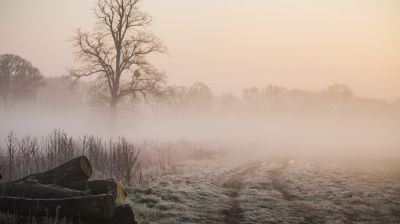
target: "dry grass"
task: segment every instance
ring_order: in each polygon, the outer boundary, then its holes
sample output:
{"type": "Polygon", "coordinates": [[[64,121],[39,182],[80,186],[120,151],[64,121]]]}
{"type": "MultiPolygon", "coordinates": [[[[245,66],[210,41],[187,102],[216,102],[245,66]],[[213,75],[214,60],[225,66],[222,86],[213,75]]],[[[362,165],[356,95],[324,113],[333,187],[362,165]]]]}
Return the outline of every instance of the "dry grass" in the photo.
{"type": "Polygon", "coordinates": [[[244,165],[236,165],[226,161],[208,161],[197,163],[192,163],[173,174],[164,175],[159,183],[150,190],[132,190],[128,193],[135,202],[136,213],[141,223],[243,223],[247,224],[264,223],[307,223],[314,224],[324,223],[328,224],[339,223],[399,223],[400,183],[399,178],[400,170],[398,165],[390,165],[389,161],[383,161],[369,162],[364,165],[326,160],[297,159],[292,163],[279,169],[279,162],[251,163],[244,165]],[[156,202],[147,200],[149,198],[162,199],[156,202]],[[271,172],[277,169],[281,171],[271,172]]]}
{"type": "MultiPolygon", "coordinates": [[[[145,142],[137,145],[125,138],[111,139],[106,141],[100,138],[91,136],[86,136],[79,138],[73,138],[60,130],[56,130],[47,136],[39,138],[26,136],[18,139],[14,133],[10,133],[5,140],[3,145],[0,144],[0,169],[3,177],[2,181],[4,182],[20,178],[31,173],[40,172],[54,167],[77,156],[84,155],[88,157],[91,162],[94,169],[93,179],[113,177],[127,185],[134,186],[140,186],[145,189],[143,194],[148,195],[141,198],[139,203],[151,206],[158,206],[162,200],[159,196],[152,195],[152,188],[146,187],[158,182],[161,176],[167,173],[175,173],[179,166],[183,163],[189,161],[199,161],[213,158],[215,154],[214,149],[209,149],[203,144],[195,144],[187,142],[165,143],[145,142]]],[[[18,223],[37,224],[69,224],[73,222],[57,217],[21,217],[10,214],[6,214],[0,213],[0,224],[14,224],[18,223]]]]}
{"type": "Polygon", "coordinates": [[[78,138],[73,138],[63,131],[55,130],[47,136],[39,138],[27,136],[19,138],[12,132],[6,137],[3,145],[0,144],[0,169],[3,177],[2,181],[8,181],[20,178],[31,173],[39,172],[50,169],[77,156],[84,155],[89,158],[95,171],[92,179],[113,177],[127,185],[149,185],[157,181],[159,177],[162,173],[173,171],[177,165],[185,161],[192,160],[201,160],[213,158],[214,151],[205,149],[202,145],[194,144],[186,142],[170,143],[166,143],[144,142],[140,144],[135,144],[131,141],[122,137],[115,139],[105,140],[98,137],[90,136],[85,136],[78,138]]]}

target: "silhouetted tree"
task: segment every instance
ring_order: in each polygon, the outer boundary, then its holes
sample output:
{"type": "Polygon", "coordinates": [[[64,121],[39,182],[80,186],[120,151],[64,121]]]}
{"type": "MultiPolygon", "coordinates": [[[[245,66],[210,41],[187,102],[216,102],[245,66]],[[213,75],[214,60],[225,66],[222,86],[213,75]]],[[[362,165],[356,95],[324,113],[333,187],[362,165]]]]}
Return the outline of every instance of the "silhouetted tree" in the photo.
{"type": "Polygon", "coordinates": [[[146,58],[149,54],[156,53],[165,53],[166,50],[159,39],[145,29],[151,24],[151,18],[138,8],[138,0],[98,0],[95,13],[97,21],[94,33],[89,33],[78,30],[72,42],[75,48],[75,54],[78,60],[85,65],[79,69],[72,71],[72,75],[77,78],[88,77],[93,77],[94,85],[93,90],[97,90],[96,94],[101,97],[106,97],[111,109],[113,118],[115,119],[116,109],[119,102],[124,98],[128,96],[135,97],[139,95],[145,96],[150,95],[157,95],[161,93],[161,86],[165,78],[163,74],[155,69],[146,58]]]}
{"type": "Polygon", "coordinates": [[[242,94],[242,100],[247,111],[248,110],[254,112],[254,111],[258,111],[259,104],[261,97],[260,93],[260,89],[257,87],[249,87],[251,88],[247,88],[243,89],[242,94]]]}
{"type": "Polygon", "coordinates": [[[260,89],[257,87],[253,87],[249,88],[245,88],[242,92],[242,98],[246,101],[257,101],[259,99],[260,95],[260,89]]]}
{"type": "Polygon", "coordinates": [[[166,88],[166,92],[163,98],[163,103],[171,108],[179,110],[183,108],[187,102],[187,88],[183,86],[170,86],[166,88]]]}
{"type": "Polygon", "coordinates": [[[191,86],[190,86],[187,92],[187,99],[189,104],[195,105],[195,107],[205,107],[203,108],[209,107],[212,105],[214,96],[212,91],[210,87],[205,84],[201,82],[196,82],[191,86]]]}
{"type": "Polygon", "coordinates": [[[23,100],[30,99],[35,96],[37,88],[44,84],[43,77],[39,69],[35,67],[28,61],[19,56],[11,54],[4,54],[0,56],[0,104],[6,107],[9,107],[13,105],[17,102],[23,100]]]}
{"type": "Polygon", "coordinates": [[[342,99],[348,98],[352,98],[354,95],[352,90],[349,86],[342,84],[335,84],[333,85],[328,87],[328,88],[326,91],[326,92],[330,97],[339,98],[344,98],[342,99]]]}

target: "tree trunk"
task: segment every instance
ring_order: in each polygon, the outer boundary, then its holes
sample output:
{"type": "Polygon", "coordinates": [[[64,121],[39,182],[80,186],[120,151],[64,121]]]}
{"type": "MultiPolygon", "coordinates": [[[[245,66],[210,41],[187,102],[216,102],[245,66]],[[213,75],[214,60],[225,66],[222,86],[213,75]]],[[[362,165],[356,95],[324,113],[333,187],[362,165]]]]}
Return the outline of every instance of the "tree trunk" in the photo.
{"type": "Polygon", "coordinates": [[[89,196],[60,199],[31,199],[15,197],[0,197],[0,211],[6,212],[18,215],[27,215],[44,216],[75,217],[80,217],[94,219],[106,219],[110,218],[114,215],[115,207],[115,197],[111,194],[103,194],[101,195],[89,196]]]}
{"type": "Polygon", "coordinates": [[[109,115],[109,133],[107,133],[111,136],[115,136],[116,135],[117,127],[118,108],[118,99],[116,94],[111,94],[110,110],[109,115]]]}
{"type": "Polygon", "coordinates": [[[88,180],[92,173],[92,167],[89,161],[85,156],[82,156],[71,160],[57,167],[47,171],[40,173],[32,174],[25,177],[19,180],[14,181],[13,183],[23,183],[36,182],[42,184],[54,184],[62,186],[71,182],[75,181],[79,181],[88,180]]]}
{"type": "MultiPolygon", "coordinates": [[[[77,197],[88,196],[91,191],[86,191],[86,192],[70,189],[65,188],[55,185],[30,184],[18,183],[5,183],[0,185],[0,196],[13,197],[21,197],[33,199],[33,198],[48,199],[53,199],[66,198],[77,197]]],[[[105,194],[109,192],[104,192],[100,194],[105,194]]]]}
{"type": "Polygon", "coordinates": [[[111,193],[115,196],[117,205],[118,204],[122,204],[127,202],[127,193],[126,193],[122,184],[112,179],[108,180],[100,180],[86,181],[72,182],[62,186],[64,187],[80,191],[86,191],[90,190],[92,194],[96,195],[98,194],[102,194],[111,193]]]}

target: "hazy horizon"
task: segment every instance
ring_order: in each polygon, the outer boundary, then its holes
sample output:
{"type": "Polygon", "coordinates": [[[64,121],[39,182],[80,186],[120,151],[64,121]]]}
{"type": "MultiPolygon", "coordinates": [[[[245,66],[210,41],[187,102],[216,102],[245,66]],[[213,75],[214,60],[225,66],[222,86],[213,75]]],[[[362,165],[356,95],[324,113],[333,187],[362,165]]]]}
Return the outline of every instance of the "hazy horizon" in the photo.
{"type": "Polygon", "coordinates": [[[74,224],[78,223],[214,223],[218,224],[299,223],[400,223],[400,0],[249,0],[206,0],[200,1],[168,0],[0,0],[0,124],[0,223],[74,224]],[[150,21],[146,13],[152,18],[152,27],[146,26],[150,21]]]}
{"type": "MultiPolygon", "coordinates": [[[[196,81],[202,81],[218,92],[228,91],[238,94],[244,87],[274,85],[313,90],[319,90],[335,83],[342,83],[351,86],[356,93],[361,96],[395,99],[400,97],[400,26],[400,2],[393,0],[375,1],[345,0],[317,2],[308,0],[295,1],[287,0],[277,2],[253,0],[244,4],[236,0],[206,1],[197,2],[175,0],[161,3],[154,0],[146,0],[141,3],[143,9],[153,17],[153,24],[151,28],[163,41],[169,49],[170,54],[152,57],[153,63],[168,74],[168,85],[188,85],[196,81]]],[[[0,2],[0,26],[4,34],[0,38],[0,53],[12,53],[20,55],[30,61],[41,70],[44,76],[58,76],[67,74],[67,69],[73,66],[72,46],[67,40],[73,36],[76,29],[92,30],[94,23],[93,13],[94,1],[62,1],[40,0],[36,1],[4,0],[0,2]]]]}

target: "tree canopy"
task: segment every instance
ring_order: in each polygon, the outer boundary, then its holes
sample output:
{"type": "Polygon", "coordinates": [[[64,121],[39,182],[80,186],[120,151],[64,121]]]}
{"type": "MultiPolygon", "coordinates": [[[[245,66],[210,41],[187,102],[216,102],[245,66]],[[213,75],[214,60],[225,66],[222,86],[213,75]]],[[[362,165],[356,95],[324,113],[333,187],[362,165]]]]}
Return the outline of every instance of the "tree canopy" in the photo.
{"type": "Polygon", "coordinates": [[[35,67],[28,61],[17,55],[9,54],[0,55],[0,104],[6,107],[10,107],[19,101],[30,99],[34,97],[38,88],[44,84],[44,79],[39,69],[35,67]]]}

